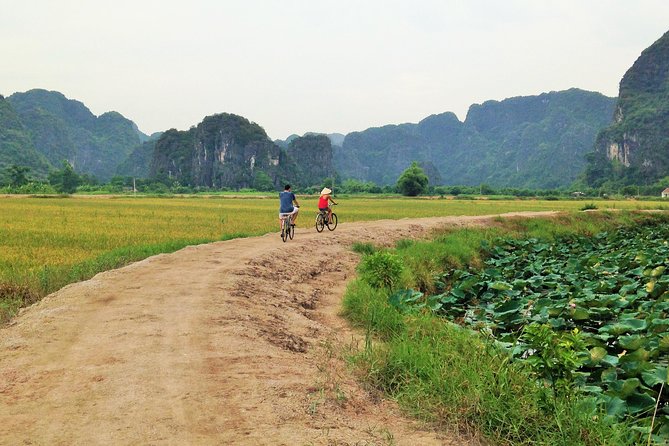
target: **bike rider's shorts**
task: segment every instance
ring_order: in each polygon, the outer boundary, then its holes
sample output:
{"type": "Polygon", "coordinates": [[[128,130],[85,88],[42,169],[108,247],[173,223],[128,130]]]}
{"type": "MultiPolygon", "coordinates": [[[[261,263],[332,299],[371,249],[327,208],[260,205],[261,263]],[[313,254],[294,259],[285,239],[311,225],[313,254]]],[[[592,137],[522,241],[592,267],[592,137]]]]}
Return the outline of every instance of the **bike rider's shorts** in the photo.
{"type": "Polygon", "coordinates": [[[298,206],[294,206],[292,211],[290,212],[285,213],[279,212],[279,218],[285,218],[292,215],[296,214],[298,212],[299,208],[298,206]]]}

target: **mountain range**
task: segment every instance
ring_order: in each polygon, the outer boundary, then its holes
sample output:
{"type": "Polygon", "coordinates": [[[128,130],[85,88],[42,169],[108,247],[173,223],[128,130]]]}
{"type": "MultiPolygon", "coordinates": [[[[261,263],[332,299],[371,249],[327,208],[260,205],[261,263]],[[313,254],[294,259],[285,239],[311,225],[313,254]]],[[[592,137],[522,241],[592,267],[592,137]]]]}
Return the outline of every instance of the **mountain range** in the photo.
{"type": "Polygon", "coordinates": [[[134,148],[149,138],[139,130],[133,122],[115,111],[96,116],[81,102],[67,98],[59,92],[36,89],[24,93],[16,93],[6,98],[0,98],[0,109],[5,110],[0,120],[0,168],[11,164],[24,165],[31,168],[38,177],[42,177],[49,169],[58,168],[65,159],[78,172],[90,174],[105,182],[112,176],[117,166],[128,157],[134,148]],[[13,143],[5,144],[8,134],[13,139],[13,143]]]}
{"type": "Polygon", "coordinates": [[[58,92],[37,89],[0,98],[0,173],[12,164],[30,167],[32,176],[41,179],[67,161],[77,172],[90,174],[105,182],[116,175],[163,179],[194,187],[221,188],[275,188],[285,181],[304,186],[321,184],[323,177],[336,175],[341,179],[352,178],[381,185],[394,184],[402,171],[415,160],[423,167],[433,185],[477,185],[484,183],[497,187],[552,188],[567,186],[579,178],[590,185],[650,183],[669,174],[669,38],[669,32],[643,52],[621,81],[619,98],[614,98],[576,88],[471,105],[463,122],[450,112],[428,116],[419,122],[385,126],[347,134],[318,134],[292,135],[284,141],[271,141],[261,126],[243,117],[227,113],[209,116],[186,131],[170,130],[151,136],[142,133],[132,121],[113,111],[96,117],[85,105],[58,92]]]}
{"type": "Polygon", "coordinates": [[[271,141],[261,127],[243,117],[226,113],[207,117],[187,131],[168,130],[152,137],[142,133],[132,121],[115,112],[109,112],[97,117],[79,101],[68,99],[59,92],[36,90],[14,94],[0,102],[0,170],[11,164],[27,165],[39,179],[66,160],[77,172],[90,174],[105,182],[115,175],[170,179],[192,187],[254,187],[259,170],[276,185],[286,180],[301,185],[318,184],[322,179],[314,175],[314,167],[323,166],[324,175],[370,181],[381,185],[394,184],[401,172],[416,160],[429,175],[431,184],[489,185],[534,188],[551,188],[569,185],[585,167],[585,153],[592,149],[597,132],[611,122],[615,100],[593,92],[572,89],[567,91],[493,101],[471,106],[464,123],[450,112],[429,116],[415,124],[389,125],[360,132],[327,135],[328,145],[319,134],[292,135],[284,141],[271,141]],[[310,166],[302,161],[309,160],[318,163],[310,166]]]}
{"type": "Polygon", "coordinates": [[[552,188],[570,185],[584,169],[586,163],[585,154],[591,151],[598,131],[611,122],[615,100],[596,93],[575,89],[546,93],[536,96],[518,97],[471,106],[463,123],[451,112],[430,116],[415,124],[390,125],[347,134],[341,148],[335,148],[335,167],[340,174],[380,184],[394,184],[400,174],[412,160],[418,161],[427,172],[438,172],[442,183],[448,185],[477,185],[484,183],[494,186],[533,188],[552,188]]]}

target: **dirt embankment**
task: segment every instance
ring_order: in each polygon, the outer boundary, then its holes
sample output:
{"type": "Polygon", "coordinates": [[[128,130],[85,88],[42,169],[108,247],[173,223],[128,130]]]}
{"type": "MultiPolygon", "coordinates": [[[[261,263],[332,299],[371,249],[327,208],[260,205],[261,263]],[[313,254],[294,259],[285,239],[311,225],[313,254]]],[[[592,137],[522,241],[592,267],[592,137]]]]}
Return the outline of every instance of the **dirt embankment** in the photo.
{"type": "Polygon", "coordinates": [[[276,234],[189,247],[172,254],[160,255],[61,289],[25,311],[0,332],[0,444],[5,445],[297,445],[468,444],[450,433],[436,432],[402,417],[395,405],[366,390],[351,376],[339,354],[358,337],[337,314],[347,281],[353,277],[358,258],[349,248],[355,240],[387,245],[401,238],[423,236],[431,229],[443,226],[483,225],[490,221],[487,217],[454,217],[342,224],[333,232],[318,233],[302,218],[295,239],[284,244],[276,234]]]}

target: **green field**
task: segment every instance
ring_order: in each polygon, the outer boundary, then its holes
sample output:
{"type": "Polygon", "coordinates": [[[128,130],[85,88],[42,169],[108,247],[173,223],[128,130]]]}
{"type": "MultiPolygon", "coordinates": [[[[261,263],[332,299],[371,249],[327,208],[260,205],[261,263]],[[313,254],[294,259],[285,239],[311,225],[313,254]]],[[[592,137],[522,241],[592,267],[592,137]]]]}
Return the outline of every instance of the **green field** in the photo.
{"type": "MultiPolygon", "coordinates": [[[[100,271],[113,268],[162,252],[170,252],[185,246],[243,236],[252,236],[277,231],[277,200],[275,196],[246,198],[218,196],[210,197],[149,198],[135,197],[88,197],[61,198],[0,197],[0,320],[8,318],[19,307],[72,282],[86,279],[100,271]]],[[[339,205],[336,210],[342,223],[391,218],[493,214],[517,211],[556,210],[578,211],[587,204],[602,209],[658,209],[664,202],[634,201],[463,200],[356,197],[338,197],[339,205]]],[[[318,197],[299,197],[302,210],[298,227],[311,227],[318,197]]]]}

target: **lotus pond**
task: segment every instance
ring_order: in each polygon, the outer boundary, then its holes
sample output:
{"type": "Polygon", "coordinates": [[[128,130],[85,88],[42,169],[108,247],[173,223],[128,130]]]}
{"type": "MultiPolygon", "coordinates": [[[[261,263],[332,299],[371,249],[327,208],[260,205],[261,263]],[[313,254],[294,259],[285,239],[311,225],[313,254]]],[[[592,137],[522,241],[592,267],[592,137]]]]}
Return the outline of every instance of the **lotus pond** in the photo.
{"type": "Polygon", "coordinates": [[[634,428],[642,437],[652,432],[657,441],[669,440],[669,396],[664,388],[668,382],[669,342],[669,225],[661,221],[602,233],[593,236],[569,235],[549,242],[534,238],[527,239],[505,238],[483,246],[485,262],[482,268],[449,269],[436,282],[437,294],[426,296],[415,290],[401,290],[390,297],[390,303],[406,312],[422,307],[484,333],[505,349],[515,361],[525,361],[547,389],[580,398],[582,409],[598,417],[602,412],[612,420],[634,420],[634,428]]]}

